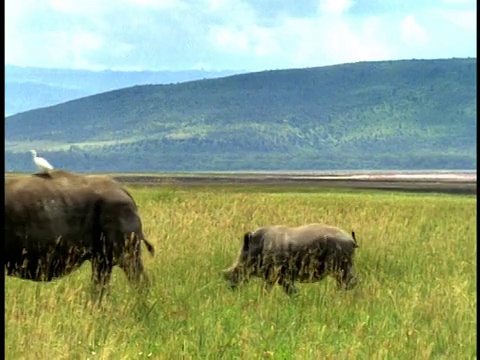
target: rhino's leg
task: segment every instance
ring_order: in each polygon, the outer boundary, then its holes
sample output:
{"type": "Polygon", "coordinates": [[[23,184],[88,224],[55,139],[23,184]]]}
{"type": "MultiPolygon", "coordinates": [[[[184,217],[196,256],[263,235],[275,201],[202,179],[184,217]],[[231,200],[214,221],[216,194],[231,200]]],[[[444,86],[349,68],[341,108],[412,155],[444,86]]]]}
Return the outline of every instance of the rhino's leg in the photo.
{"type": "Polygon", "coordinates": [[[100,286],[104,287],[109,285],[110,280],[113,267],[111,263],[107,258],[103,258],[95,257],[92,261],[92,275],[93,281],[96,286],[100,286]]]}
{"type": "Polygon", "coordinates": [[[263,277],[263,281],[264,279],[263,286],[263,291],[266,293],[272,292],[271,291],[277,280],[277,276],[275,276],[275,274],[274,270],[271,266],[264,268],[263,277]]]}
{"type": "Polygon", "coordinates": [[[93,255],[92,262],[92,271],[93,293],[94,297],[98,297],[99,302],[108,291],[108,286],[110,281],[113,265],[112,256],[107,254],[99,253],[93,255]]]}
{"type": "Polygon", "coordinates": [[[264,281],[262,289],[265,294],[270,293],[273,288],[273,287],[275,283],[273,281],[267,280],[265,281],[264,281]]]}
{"type": "Polygon", "coordinates": [[[134,231],[129,234],[126,234],[123,238],[124,244],[123,251],[117,254],[119,259],[118,264],[119,266],[124,272],[131,285],[135,286],[142,285],[141,287],[147,287],[150,283],[149,279],[144,270],[144,268],[141,253],[141,239],[134,231]]]}
{"type": "Polygon", "coordinates": [[[356,278],[353,274],[353,270],[352,272],[353,267],[352,262],[348,260],[347,260],[342,263],[342,264],[339,270],[335,272],[335,276],[337,283],[339,289],[344,289],[348,290],[353,288],[356,284],[357,282],[356,278]]]}
{"type": "Polygon", "coordinates": [[[288,295],[293,296],[298,294],[298,290],[297,289],[293,284],[294,283],[284,283],[283,286],[284,290],[288,295]]]}
{"type": "Polygon", "coordinates": [[[141,258],[136,256],[135,258],[125,262],[119,264],[126,276],[132,286],[137,287],[143,288],[147,288],[151,285],[150,279],[145,272],[144,269],[143,263],[141,258]]]}
{"type": "Polygon", "coordinates": [[[297,294],[298,292],[297,288],[294,286],[295,276],[295,271],[290,267],[283,267],[280,272],[280,274],[278,282],[283,288],[286,293],[291,296],[297,294]]]}

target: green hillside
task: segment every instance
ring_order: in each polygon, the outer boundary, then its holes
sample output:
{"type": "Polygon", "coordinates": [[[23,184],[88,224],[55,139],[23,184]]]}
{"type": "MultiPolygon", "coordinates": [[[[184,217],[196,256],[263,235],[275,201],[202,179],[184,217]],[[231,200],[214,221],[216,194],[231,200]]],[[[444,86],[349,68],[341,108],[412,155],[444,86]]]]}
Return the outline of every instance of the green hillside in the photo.
{"type": "Polygon", "coordinates": [[[56,69],[14,66],[5,64],[5,116],[62,103],[70,100],[136,85],[157,84],[169,84],[208,78],[216,78],[245,72],[228,70],[218,71],[193,70],[173,71],[95,71],[71,69],[56,69]]]}
{"type": "Polygon", "coordinates": [[[169,85],[146,85],[117,90],[72,101],[55,106],[22,113],[5,118],[6,144],[6,168],[15,171],[33,169],[28,149],[34,148],[58,167],[82,171],[251,170],[350,169],[413,169],[476,168],[476,59],[448,59],[368,62],[304,69],[268,71],[169,85]]]}

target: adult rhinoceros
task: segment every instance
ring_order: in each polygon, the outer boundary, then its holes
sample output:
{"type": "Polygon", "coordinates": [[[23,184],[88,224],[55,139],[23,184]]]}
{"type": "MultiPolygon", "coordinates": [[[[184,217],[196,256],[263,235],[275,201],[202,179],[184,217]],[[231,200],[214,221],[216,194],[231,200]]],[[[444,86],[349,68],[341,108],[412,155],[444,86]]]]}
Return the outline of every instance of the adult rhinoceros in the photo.
{"type": "Polygon", "coordinates": [[[319,281],[328,275],[334,276],[339,286],[348,289],[352,288],[356,283],[356,279],[352,272],[355,249],[358,247],[354,233],[350,234],[336,227],[323,224],[310,224],[297,227],[277,226],[266,226],[245,234],[242,248],[238,259],[233,266],[223,272],[232,289],[246,281],[252,276],[263,277],[266,290],[270,290],[275,283],[279,283],[289,295],[297,292],[294,286],[294,281],[305,282],[314,282],[319,281]]]}
{"type": "Polygon", "coordinates": [[[108,176],[75,174],[63,171],[55,171],[48,174],[36,174],[24,177],[7,178],[5,185],[5,211],[4,264],[7,275],[14,276],[35,281],[49,281],[69,274],[87,260],[92,261],[92,277],[95,285],[108,285],[113,266],[118,265],[123,269],[130,281],[138,282],[143,274],[143,266],[141,256],[141,240],[145,243],[150,253],[154,255],[154,248],[144,237],[141,222],[134,199],[120,184],[108,176]]]}

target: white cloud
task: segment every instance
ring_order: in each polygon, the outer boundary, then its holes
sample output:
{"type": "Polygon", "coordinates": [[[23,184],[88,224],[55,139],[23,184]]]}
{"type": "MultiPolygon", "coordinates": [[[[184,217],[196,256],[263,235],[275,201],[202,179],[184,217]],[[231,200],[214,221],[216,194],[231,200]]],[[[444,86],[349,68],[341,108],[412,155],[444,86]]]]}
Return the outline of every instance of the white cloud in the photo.
{"type": "Polygon", "coordinates": [[[209,11],[217,11],[225,8],[228,4],[228,0],[207,0],[207,7],[209,11]]]}
{"type": "Polygon", "coordinates": [[[276,38],[274,30],[265,28],[257,27],[253,27],[251,35],[253,39],[254,44],[254,51],[255,55],[262,57],[267,56],[274,56],[278,54],[280,49],[279,42],[276,38]]]}
{"type": "Polygon", "coordinates": [[[468,31],[476,31],[477,25],[477,14],[476,10],[471,10],[467,11],[441,11],[440,14],[443,18],[458,27],[468,31]]]}
{"type": "Polygon", "coordinates": [[[103,45],[107,45],[100,37],[95,34],[87,32],[81,32],[73,34],[72,39],[72,47],[76,49],[89,50],[96,50],[100,49],[103,45]]]}
{"type": "Polygon", "coordinates": [[[277,42],[282,45],[282,57],[287,58],[294,67],[303,67],[320,66],[329,64],[388,59],[392,55],[387,35],[382,31],[384,25],[379,18],[371,17],[357,21],[352,21],[342,18],[322,16],[312,19],[285,19],[284,24],[279,32],[283,33],[283,38],[277,42]]]}
{"type": "Polygon", "coordinates": [[[444,0],[419,4],[417,8],[413,0],[406,5],[402,2],[394,2],[380,12],[371,10],[372,5],[355,0],[309,0],[313,3],[295,3],[295,11],[289,1],[283,1],[281,7],[272,7],[265,2],[253,0],[63,0],[5,0],[5,63],[27,66],[103,68],[172,69],[199,67],[211,69],[246,69],[257,70],[279,68],[320,66],[347,62],[404,58],[453,57],[476,56],[476,8],[472,0],[444,0]],[[407,17],[404,11],[408,6],[407,17]]]}
{"type": "Polygon", "coordinates": [[[223,50],[231,52],[236,52],[243,53],[248,52],[249,48],[249,39],[247,34],[241,31],[225,27],[215,27],[211,29],[211,36],[213,43],[223,50]]]}
{"type": "Polygon", "coordinates": [[[408,44],[417,44],[422,45],[429,41],[430,38],[426,31],[418,24],[413,15],[408,15],[402,20],[401,25],[401,36],[403,41],[408,44]]]}
{"type": "Polygon", "coordinates": [[[55,11],[73,14],[88,13],[94,13],[99,11],[101,7],[102,3],[98,1],[92,0],[84,0],[80,1],[70,0],[50,0],[49,3],[51,9],[55,11]]]}
{"type": "Polygon", "coordinates": [[[351,0],[320,0],[319,8],[320,12],[324,13],[328,13],[341,14],[348,10],[353,4],[351,0]]]}
{"type": "Polygon", "coordinates": [[[451,4],[456,4],[454,5],[461,4],[476,4],[476,1],[474,0],[442,0],[442,3],[451,4]]]}
{"type": "Polygon", "coordinates": [[[213,24],[220,25],[227,27],[247,28],[256,24],[258,20],[256,13],[250,5],[244,1],[238,0],[207,0],[207,4],[197,10],[195,6],[191,7],[189,11],[194,14],[202,21],[215,23],[213,24]]]}
{"type": "Polygon", "coordinates": [[[253,26],[241,29],[236,29],[229,27],[214,27],[210,29],[210,38],[213,45],[220,50],[249,56],[252,55],[262,57],[278,54],[279,46],[275,37],[275,31],[276,30],[257,26],[253,26]]]}
{"type": "Polygon", "coordinates": [[[126,0],[126,3],[133,6],[137,6],[155,9],[159,10],[172,9],[182,9],[186,8],[186,4],[179,0],[126,0]]]}

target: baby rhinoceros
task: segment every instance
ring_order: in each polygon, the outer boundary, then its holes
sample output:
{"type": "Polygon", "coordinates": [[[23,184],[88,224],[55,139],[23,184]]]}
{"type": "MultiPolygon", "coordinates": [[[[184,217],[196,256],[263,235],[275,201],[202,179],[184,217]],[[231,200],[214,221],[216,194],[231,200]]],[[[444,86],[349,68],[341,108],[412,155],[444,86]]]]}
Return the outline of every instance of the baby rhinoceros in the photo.
{"type": "Polygon", "coordinates": [[[354,233],[350,234],[336,227],[316,223],[297,227],[277,226],[267,226],[259,228],[253,232],[247,232],[244,236],[243,246],[238,259],[233,266],[223,272],[231,288],[235,288],[242,283],[247,281],[252,276],[264,278],[264,288],[269,291],[275,283],[280,284],[287,294],[291,295],[297,292],[293,282],[318,282],[328,275],[334,276],[340,289],[351,289],[358,283],[352,272],[355,249],[358,247],[354,233]]]}

